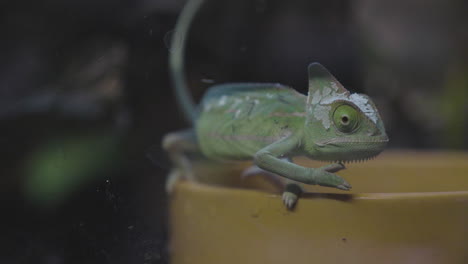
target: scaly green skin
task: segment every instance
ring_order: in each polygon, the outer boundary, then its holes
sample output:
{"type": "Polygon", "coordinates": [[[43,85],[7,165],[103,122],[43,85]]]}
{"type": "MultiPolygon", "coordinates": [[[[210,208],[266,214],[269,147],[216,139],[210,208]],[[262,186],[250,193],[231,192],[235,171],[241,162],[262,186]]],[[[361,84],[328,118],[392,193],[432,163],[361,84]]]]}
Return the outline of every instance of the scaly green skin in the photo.
{"type": "Polygon", "coordinates": [[[302,131],[305,122],[305,109],[306,97],[292,89],[278,84],[241,84],[226,84],[212,87],[205,96],[201,104],[200,115],[196,123],[196,132],[202,153],[208,158],[216,160],[251,160],[259,150],[297,131],[302,131]]]}
{"type": "Polygon", "coordinates": [[[194,124],[195,130],[182,133],[170,133],[163,139],[163,146],[169,153],[176,166],[167,183],[167,189],[170,191],[175,180],[181,176],[190,179],[194,178],[191,172],[190,163],[185,153],[190,152],[200,152],[209,159],[218,160],[253,160],[255,165],[272,175],[279,175],[288,179],[283,196],[283,201],[288,208],[293,208],[302,190],[294,182],[332,187],[348,191],[352,186],[334,172],[344,169],[343,162],[370,158],[380,153],[388,141],[383,124],[375,106],[369,97],[359,94],[351,94],[320,64],[314,63],[309,66],[309,92],[307,97],[288,87],[279,84],[257,83],[242,83],[218,85],[211,88],[204,97],[197,110],[193,106],[184,81],[182,60],[186,36],[191,21],[203,0],[192,0],[183,11],[174,35],[183,40],[173,44],[174,50],[170,58],[172,74],[179,101],[194,124]],[[294,164],[291,158],[300,155],[318,160],[335,161],[331,164],[318,168],[307,168],[294,164]]]}

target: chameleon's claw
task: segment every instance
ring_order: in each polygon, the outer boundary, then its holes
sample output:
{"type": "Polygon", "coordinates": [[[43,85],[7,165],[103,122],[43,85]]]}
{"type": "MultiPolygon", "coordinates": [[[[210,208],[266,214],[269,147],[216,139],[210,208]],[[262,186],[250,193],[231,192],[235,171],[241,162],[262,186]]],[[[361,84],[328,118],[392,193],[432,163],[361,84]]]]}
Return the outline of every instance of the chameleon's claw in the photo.
{"type": "Polygon", "coordinates": [[[282,196],[282,199],[284,204],[289,210],[293,209],[298,199],[298,195],[294,194],[295,193],[285,191],[282,196]]]}

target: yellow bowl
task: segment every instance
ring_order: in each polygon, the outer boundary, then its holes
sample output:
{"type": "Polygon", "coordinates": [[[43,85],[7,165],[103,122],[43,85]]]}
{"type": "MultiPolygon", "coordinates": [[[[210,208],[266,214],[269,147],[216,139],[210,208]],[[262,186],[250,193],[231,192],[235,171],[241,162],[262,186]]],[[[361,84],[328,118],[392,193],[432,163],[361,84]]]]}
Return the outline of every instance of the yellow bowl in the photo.
{"type": "MultiPolygon", "coordinates": [[[[353,185],[353,192],[347,192],[314,186],[307,188],[309,192],[302,197],[293,211],[286,210],[282,203],[280,193],[272,193],[273,187],[260,179],[238,180],[240,172],[245,164],[234,168],[230,165],[216,166],[198,166],[194,171],[204,183],[178,182],[170,200],[170,251],[171,263],[201,263],[205,264],[216,263],[295,263],[361,263],[445,263],[468,263],[468,153],[440,153],[386,152],[373,162],[347,165],[348,169],[339,173],[353,185]]],[[[315,162],[301,160],[297,161],[308,166],[318,166],[315,162]]]]}

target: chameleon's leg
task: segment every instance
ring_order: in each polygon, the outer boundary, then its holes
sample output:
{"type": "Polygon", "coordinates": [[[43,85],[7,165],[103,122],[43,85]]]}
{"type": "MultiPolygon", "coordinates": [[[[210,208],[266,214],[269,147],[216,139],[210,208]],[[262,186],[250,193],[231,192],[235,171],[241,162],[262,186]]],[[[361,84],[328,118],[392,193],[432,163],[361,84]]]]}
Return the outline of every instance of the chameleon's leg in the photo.
{"type": "MultiPolygon", "coordinates": [[[[289,209],[293,209],[297,201],[302,193],[302,189],[299,184],[287,179],[286,181],[281,179],[281,176],[275,173],[262,169],[255,165],[245,169],[241,176],[243,178],[248,177],[255,176],[259,175],[264,177],[276,187],[283,192],[282,195],[282,199],[285,206],[289,209]]],[[[290,163],[289,159],[287,159],[290,163]]]]}
{"type": "MultiPolygon", "coordinates": [[[[272,181],[276,182],[279,187],[283,190],[282,197],[283,202],[286,207],[291,210],[293,209],[296,203],[302,194],[303,190],[299,184],[288,179],[285,181],[281,181],[278,177],[280,176],[272,172],[261,169],[255,165],[248,169],[249,170],[252,168],[252,170],[258,169],[257,170],[262,172],[261,174],[265,176],[272,181]]],[[[281,160],[289,163],[293,162],[292,158],[288,157],[284,157],[286,158],[281,158],[281,160]]]]}
{"type": "Polygon", "coordinates": [[[171,193],[174,185],[180,178],[184,178],[190,180],[194,180],[191,163],[188,157],[187,158],[187,153],[192,153],[200,151],[196,142],[195,134],[193,130],[183,130],[185,131],[173,132],[168,134],[163,138],[162,145],[169,155],[170,158],[174,165],[174,167],[170,173],[168,178],[166,182],[166,192],[171,193]]]}
{"type": "MultiPolygon", "coordinates": [[[[255,175],[259,175],[263,176],[267,179],[274,185],[284,192],[282,194],[282,199],[285,206],[289,209],[293,209],[293,208],[301,195],[303,191],[299,184],[287,179],[286,181],[280,179],[278,174],[260,168],[256,165],[253,165],[243,171],[241,177],[245,178],[246,177],[250,177],[255,175]]],[[[285,158],[280,159],[287,162],[292,162],[292,160],[289,156],[285,158]]]]}
{"type": "Polygon", "coordinates": [[[337,175],[328,171],[336,171],[345,167],[341,164],[337,163],[318,168],[307,168],[282,160],[278,157],[284,156],[292,151],[296,150],[298,145],[300,145],[300,141],[298,137],[290,136],[269,145],[257,152],[254,156],[254,161],[259,167],[295,181],[308,184],[325,186],[339,188],[337,189],[347,190],[351,189],[351,185],[344,180],[344,179],[337,175]]]}
{"type": "Polygon", "coordinates": [[[297,201],[302,193],[302,189],[299,184],[295,183],[289,179],[285,181],[280,179],[281,176],[275,173],[262,169],[255,165],[245,169],[241,176],[243,178],[255,176],[259,175],[264,177],[276,187],[280,190],[283,191],[282,195],[282,199],[285,206],[289,209],[293,209],[297,201]]]}
{"type": "MultiPolygon", "coordinates": [[[[262,176],[280,190],[284,190],[286,183],[281,178],[281,176],[273,172],[262,169],[256,165],[254,164],[246,169],[242,172],[241,177],[243,179],[254,176],[262,176]]],[[[282,158],[282,160],[287,160],[288,162],[292,162],[290,158],[282,158]]]]}
{"type": "MultiPolygon", "coordinates": [[[[296,204],[301,195],[302,195],[303,191],[302,187],[297,183],[294,182],[290,180],[287,180],[285,187],[284,185],[284,190],[282,195],[282,199],[284,204],[287,208],[287,209],[292,210],[296,204]]],[[[292,158],[288,158],[285,160],[291,163],[293,162],[292,158]]]]}
{"type": "MultiPolygon", "coordinates": [[[[282,197],[283,202],[288,209],[292,210],[300,197],[302,195],[303,191],[302,187],[298,184],[290,180],[287,180],[282,197]]],[[[333,163],[319,168],[331,173],[336,172],[345,168],[343,164],[339,163],[333,163]]],[[[292,162],[292,159],[288,159],[289,162],[292,162]]]]}

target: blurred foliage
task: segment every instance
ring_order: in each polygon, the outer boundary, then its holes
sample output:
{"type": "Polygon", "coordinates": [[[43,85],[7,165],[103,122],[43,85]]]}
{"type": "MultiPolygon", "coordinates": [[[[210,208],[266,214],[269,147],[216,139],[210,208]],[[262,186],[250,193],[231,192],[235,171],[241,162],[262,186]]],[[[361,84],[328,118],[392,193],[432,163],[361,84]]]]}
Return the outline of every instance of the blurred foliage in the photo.
{"type": "Polygon", "coordinates": [[[29,156],[25,165],[24,194],[29,201],[39,206],[51,207],[64,203],[70,195],[80,190],[82,186],[107,174],[109,169],[116,168],[114,164],[119,164],[122,157],[119,151],[119,144],[121,137],[114,134],[110,131],[106,131],[106,133],[102,133],[89,135],[81,135],[54,140],[53,142],[45,142],[34,150],[29,156]]]}
{"type": "Polygon", "coordinates": [[[462,149],[468,145],[468,102],[467,104],[468,96],[468,64],[464,64],[464,65],[451,70],[447,77],[444,92],[441,96],[441,108],[445,120],[447,120],[444,132],[442,136],[444,140],[444,145],[449,148],[456,149],[462,149]]]}

